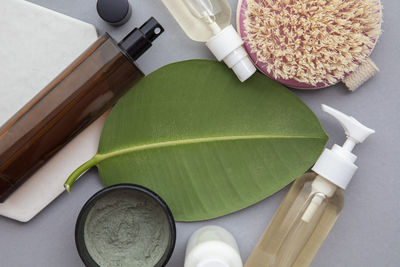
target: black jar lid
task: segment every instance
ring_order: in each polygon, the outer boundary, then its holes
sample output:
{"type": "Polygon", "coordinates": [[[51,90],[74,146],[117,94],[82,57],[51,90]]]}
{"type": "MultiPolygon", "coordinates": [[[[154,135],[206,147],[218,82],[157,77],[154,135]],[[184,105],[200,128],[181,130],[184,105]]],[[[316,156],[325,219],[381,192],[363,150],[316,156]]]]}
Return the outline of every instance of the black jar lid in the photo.
{"type": "Polygon", "coordinates": [[[129,4],[128,0],[98,0],[97,3],[97,11],[100,17],[105,21],[109,23],[114,26],[118,26],[123,24],[127,22],[129,19],[132,13],[130,4],[129,4]]]}

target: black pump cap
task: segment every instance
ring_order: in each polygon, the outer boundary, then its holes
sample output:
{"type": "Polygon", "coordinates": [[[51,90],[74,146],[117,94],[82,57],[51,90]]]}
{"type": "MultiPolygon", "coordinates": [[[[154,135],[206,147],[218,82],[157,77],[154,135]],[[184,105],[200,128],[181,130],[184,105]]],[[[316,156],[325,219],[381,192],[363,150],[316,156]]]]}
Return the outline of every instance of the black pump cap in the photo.
{"type": "Polygon", "coordinates": [[[139,28],[136,28],[129,33],[119,44],[120,48],[123,50],[134,60],[138,58],[146,51],[151,47],[153,41],[164,31],[163,27],[159,24],[157,20],[152,17],[139,28]]]}
{"type": "Polygon", "coordinates": [[[123,24],[127,22],[131,16],[132,10],[131,12],[131,7],[128,1],[129,0],[98,0],[97,3],[97,11],[100,17],[105,21],[111,24],[111,25],[118,26],[123,24]]]}

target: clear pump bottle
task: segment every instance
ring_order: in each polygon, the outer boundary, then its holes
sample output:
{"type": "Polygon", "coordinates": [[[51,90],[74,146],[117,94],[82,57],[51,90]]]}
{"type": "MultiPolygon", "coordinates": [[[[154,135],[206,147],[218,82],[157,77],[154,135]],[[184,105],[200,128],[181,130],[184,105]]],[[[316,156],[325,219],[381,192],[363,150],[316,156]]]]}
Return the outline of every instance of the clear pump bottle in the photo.
{"type": "Polygon", "coordinates": [[[119,44],[106,33],[95,42],[56,78],[0,128],[0,202],[2,202],[27,179],[67,143],[112,106],[128,90],[141,79],[144,75],[134,62],[138,58],[151,46],[153,41],[163,32],[163,27],[152,17],[139,28],[132,30],[119,44]]]}
{"type": "Polygon", "coordinates": [[[256,267],[263,266],[274,267],[309,266],[317,252],[333,226],[343,207],[343,191],[347,186],[358,167],[354,163],[357,157],[351,152],[355,145],[364,141],[374,130],[368,128],[360,123],[355,119],[323,104],[322,109],[337,119],[346,131],[347,139],[343,146],[334,145],[331,150],[326,148],[310,172],[305,174],[295,181],[286,197],[280,206],[274,217],[245,264],[245,267],[256,267]]]}
{"type": "Polygon", "coordinates": [[[257,71],[253,64],[243,46],[243,41],[232,25],[230,25],[231,13],[231,8],[226,0],[161,0],[189,38],[195,41],[207,43],[206,45],[219,61],[224,61],[235,73],[240,81],[245,81],[257,71]]]}

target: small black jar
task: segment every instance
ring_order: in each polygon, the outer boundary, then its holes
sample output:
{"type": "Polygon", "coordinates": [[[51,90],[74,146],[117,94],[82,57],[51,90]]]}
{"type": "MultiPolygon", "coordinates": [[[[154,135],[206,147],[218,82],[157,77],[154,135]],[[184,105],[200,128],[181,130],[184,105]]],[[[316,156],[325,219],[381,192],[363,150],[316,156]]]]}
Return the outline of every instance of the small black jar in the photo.
{"type": "Polygon", "coordinates": [[[110,24],[114,26],[120,26],[126,23],[130,18],[132,13],[132,9],[130,4],[128,0],[98,0],[96,6],[97,11],[100,17],[105,21],[110,24]]]}

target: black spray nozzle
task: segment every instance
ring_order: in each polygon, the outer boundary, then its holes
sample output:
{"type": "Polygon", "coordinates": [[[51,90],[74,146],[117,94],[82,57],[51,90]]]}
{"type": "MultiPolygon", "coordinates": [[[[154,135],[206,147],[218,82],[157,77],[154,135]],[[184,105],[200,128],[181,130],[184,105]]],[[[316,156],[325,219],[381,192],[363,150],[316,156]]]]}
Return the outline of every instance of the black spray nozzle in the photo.
{"type": "Polygon", "coordinates": [[[164,32],[164,28],[159,24],[157,20],[152,17],[139,28],[136,28],[129,33],[119,44],[120,47],[134,60],[138,59],[141,55],[151,47],[153,41],[163,32],[164,32]]]}
{"type": "Polygon", "coordinates": [[[160,25],[158,21],[152,17],[149,20],[140,27],[140,31],[151,41],[154,41],[163,31],[164,33],[164,28],[160,25]]]}

